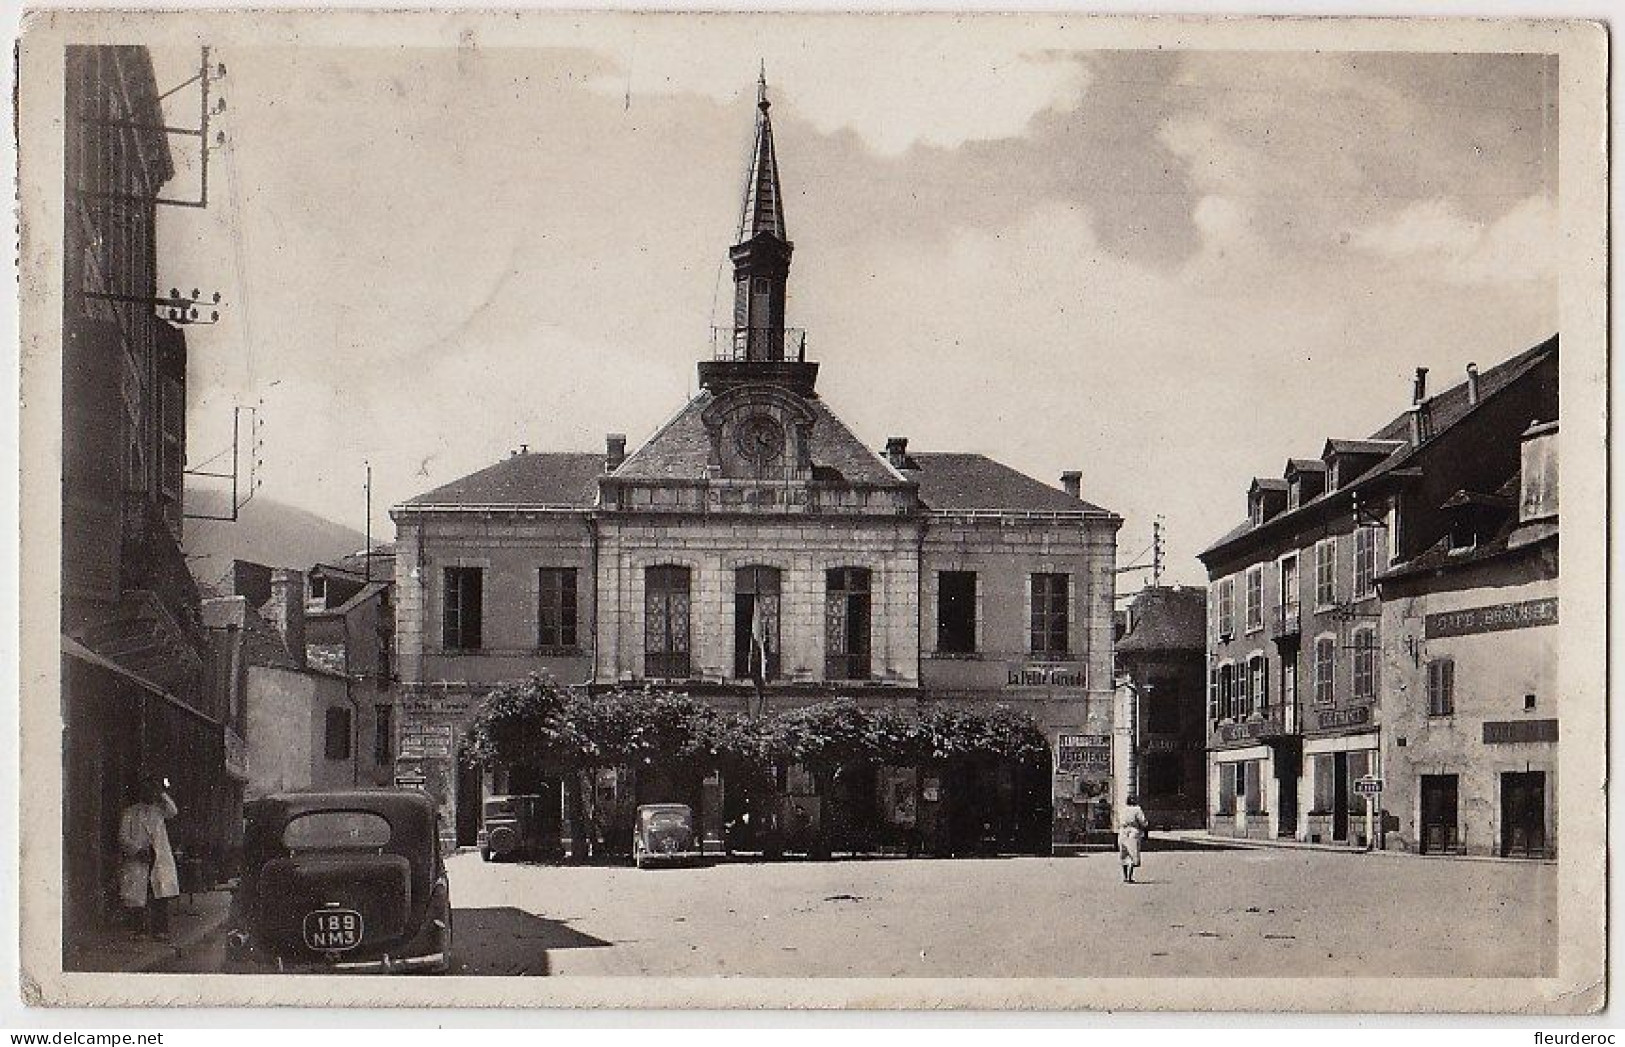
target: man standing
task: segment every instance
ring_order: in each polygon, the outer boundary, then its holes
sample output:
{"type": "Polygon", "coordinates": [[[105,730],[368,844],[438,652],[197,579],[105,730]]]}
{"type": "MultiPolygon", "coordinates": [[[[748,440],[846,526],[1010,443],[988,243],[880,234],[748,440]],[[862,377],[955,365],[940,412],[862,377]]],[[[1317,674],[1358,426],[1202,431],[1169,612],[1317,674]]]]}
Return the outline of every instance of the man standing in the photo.
{"type": "Polygon", "coordinates": [[[119,840],[121,850],[120,895],[131,930],[140,935],[145,915],[145,931],[162,941],[169,937],[169,899],[178,895],[178,873],[165,822],[178,814],[178,808],[167,792],[168,779],[148,778],[142,781],[136,801],[126,806],[121,816],[119,840]]]}

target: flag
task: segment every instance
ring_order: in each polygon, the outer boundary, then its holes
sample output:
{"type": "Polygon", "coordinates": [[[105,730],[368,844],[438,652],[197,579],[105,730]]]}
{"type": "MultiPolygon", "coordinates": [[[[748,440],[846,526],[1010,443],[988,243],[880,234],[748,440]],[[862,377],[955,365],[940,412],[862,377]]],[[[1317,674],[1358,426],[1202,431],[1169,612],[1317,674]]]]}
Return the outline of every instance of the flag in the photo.
{"type": "Polygon", "coordinates": [[[768,625],[764,599],[758,595],[753,601],[749,663],[752,680],[759,688],[765,682],[767,675],[767,661],[769,650],[768,625]]]}

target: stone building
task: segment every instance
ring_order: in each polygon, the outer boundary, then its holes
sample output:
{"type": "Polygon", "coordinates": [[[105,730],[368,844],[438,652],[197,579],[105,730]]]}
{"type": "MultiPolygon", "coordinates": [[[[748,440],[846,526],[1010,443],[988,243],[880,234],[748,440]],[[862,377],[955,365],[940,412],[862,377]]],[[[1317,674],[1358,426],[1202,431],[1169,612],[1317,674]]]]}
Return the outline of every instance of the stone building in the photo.
{"type": "Polygon", "coordinates": [[[1121,718],[1132,727],[1128,789],[1136,793],[1153,829],[1205,829],[1207,822],[1205,748],[1206,593],[1202,587],[1151,585],[1136,595],[1125,611],[1123,632],[1116,643],[1118,677],[1123,695],[1121,718]]]}
{"type": "Polygon", "coordinates": [[[149,52],[139,46],[70,46],[65,53],[64,185],[61,704],[63,723],[63,933],[69,961],[114,908],[119,814],[145,775],[168,776],[180,813],[170,828],[186,886],[214,880],[228,861],[222,847],[240,816],[243,776],[241,722],[235,719],[202,615],[201,597],[182,552],[187,348],[182,331],[156,316],[157,196],[174,173],[149,52]]]}
{"type": "Polygon", "coordinates": [[[1425,369],[1418,369],[1412,407],[1365,439],[1328,438],[1319,457],[1288,460],[1281,478],[1257,478],[1248,487],[1246,519],[1200,555],[1209,573],[1209,827],[1215,833],[1240,836],[1277,836],[1366,847],[1365,804],[1353,786],[1363,776],[1381,777],[1388,687],[1382,670],[1385,618],[1378,586],[1383,570],[1421,555],[1451,532],[1456,511],[1445,503],[1458,491],[1497,491],[1519,468],[1518,434],[1534,419],[1556,418],[1558,339],[1554,337],[1481,374],[1470,364],[1464,381],[1436,395],[1428,395],[1425,369]]]}
{"type": "Polygon", "coordinates": [[[1389,569],[1379,579],[1383,605],[1384,741],[1385,804],[1391,816],[1387,845],[1427,853],[1463,853],[1554,858],[1557,852],[1558,749],[1561,696],[1558,684],[1558,424],[1555,420],[1535,423],[1522,433],[1520,473],[1495,490],[1459,490],[1443,503],[1452,520],[1448,535],[1420,554],[1389,569]]]}
{"type": "MultiPolygon", "coordinates": [[[[807,359],[805,333],[784,326],[790,256],[769,107],[763,88],[738,236],[731,250],[735,292],[734,325],[699,365],[700,392],[630,455],[623,435],[611,434],[603,454],[517,451],[501,462],[397,506],[398,663],[402,690],[402,773],[444,796],[461,840],[470,840],[477,817],[478,776],[455,768],[449,751],[481,695],[493,684],[539,670],[588,687],[660,685],[702,696],[729,709],[751,709],[757,693],[749,655],[754,630],[768,651],[761,694],[769,712],[844,695],[866,705],[1007,704],[1029,711],[1049,737],[1054,767],[1002,770],[989,779],[927,787],[926,802],[943,804],[943,822],[999,832],[1004,845],[1039,850],[1070,834],[1111,790],[1113,562],[1120,517],[1081,500],[1078,473],[1054,488],[978,454],[912,452],[905,437],[890,437],[881,454],[854,434],[815,391],[820,364],[807,359]]],[[[708,801],[729,807],[726,783],[708,801]]],[[[792,773],[784,789],[806,789],[792,773]]]]}

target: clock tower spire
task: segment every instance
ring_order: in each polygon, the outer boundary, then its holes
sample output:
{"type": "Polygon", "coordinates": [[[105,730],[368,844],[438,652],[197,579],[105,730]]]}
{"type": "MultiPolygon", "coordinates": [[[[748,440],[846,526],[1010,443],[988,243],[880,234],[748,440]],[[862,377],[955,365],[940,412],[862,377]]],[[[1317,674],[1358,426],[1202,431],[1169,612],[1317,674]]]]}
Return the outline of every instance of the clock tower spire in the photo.
{"type": "Polygon", "coordinates": [[[805,363],[804,332],[785,327],[787,279],[794,245],[788,238],[764,66],[758,78],[755,127],[736,239],[728,254],[734,270],[735,293],[732,327],[718,332],[715,359],[700,365],[701,385],[714,390],[748,381],[788,385],[805,395],[811,392],[818,365],[805,363]]]}

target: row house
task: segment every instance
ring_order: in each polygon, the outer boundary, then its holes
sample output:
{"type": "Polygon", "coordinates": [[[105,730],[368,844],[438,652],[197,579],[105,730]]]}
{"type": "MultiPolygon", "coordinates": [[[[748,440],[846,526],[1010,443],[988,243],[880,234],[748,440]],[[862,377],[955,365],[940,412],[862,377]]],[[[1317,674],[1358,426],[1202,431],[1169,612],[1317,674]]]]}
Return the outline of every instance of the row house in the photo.
{"type": "MultiPolygon", "coordinates": [[[[1097,814],[1111,791],[1112,570],[1119,516],[1082,500],[1077,472],[1054,488],[981,455],[912,451],[904,437],[890,438],[881,452],[860,441],[815,390],[819,364],[807,359],[804,334],[784,324],[791,244],[786,232],[774,139],[763,89],[737,242],[730,251],[735,281],[735,321],[699,368],[700,392],[631,454],[624,435],[610,434],[603,454],[518,450],[501,462],[395,507],[398,671],[401,679],[399,776],[440,796],[460,842],[472,842],[482,784],[478,773],[454,766],[455,740],[490,686],[537,671],[590,688],[662,686],[697,695],[730,710],[774,711],[839,697],[907,710],[936,702],[988,707],[1001,702],[1028,710],[1048,735],[1053,759],[1041,767],[999,768],[974,781],[847,784],[895,801],[894,821],[934,818],[960,837],[995,831],[1005,846],[1046,850],[1097,814]],[[940,811],[914,811],[915,795],[940,811]],[[753,642],[768,653],[752,664],[753,642]]],[[[725,782],[711,780],[704,820],[739,815],[725,782]]],[[[513,767],[501,784],[511,791],[546,791],[545,772],[513,767]]],[[[792,773],[781,786],[793,795],[809,783],[792,773]]]]}
{"type": "Polygon", "coordinates": [[[1424,552],[1389,569],[1382,577],[1384,649],[1382,669],[1395,700],[1385,700],[1384,766],[1390,826],[1388,846],[1429,854],[1450,853],[1544,858],[1556,856],[1558,840],[1558,743],[1562,699],[1558,668],[1558,422],[1537,420],[1520,435],[1520,473],[1496,490],[1459,490],[1443,503],[1452,518],[1448,534],[1424,552]]]}
{"type": "Polygon", "coordinates": [[[1328,438],[1318,458],[1291,458],[1279,477],[1257,477],[1247,489],[1247,518],[1199,555],[1211,579],[1208,632],[1208,725],[1209,827],[1218,834],[1368,845],[1364,801],[1353,785],[1361,778],[1382,776],[1385,705],[1382,574],[1438,543],[1451,528],[1452,512],[1446,504],[1456,491],[1495,491],[1519,469],[1518,434],[1534,419],[1556,418],[1556,337],[1480,374],[1471,364],[1464,381],[1436,395],[1427,394],[1425,369],[1418,370],[1412,408],[1364,439],[1328,438]]]}
{"type": "Polygon", "coordinates": [[[207,619],[182,546],[186,420],[187,342],[181,330],[156,315],[158,192],[174,174],[151,56],[140,46],[71,46],[65,52],[61,534],[61,712],[63,723],[63,936],[66,964],[73,967],[117,911],[117,833],[121,812],[145,776],[168,776],[180,813],[170,826],[183,883],[189,890],[213,882],[227,870],[229,843],[240,816],[244,776],[241,707],[233,699],[229,623],[207,619]]]}

